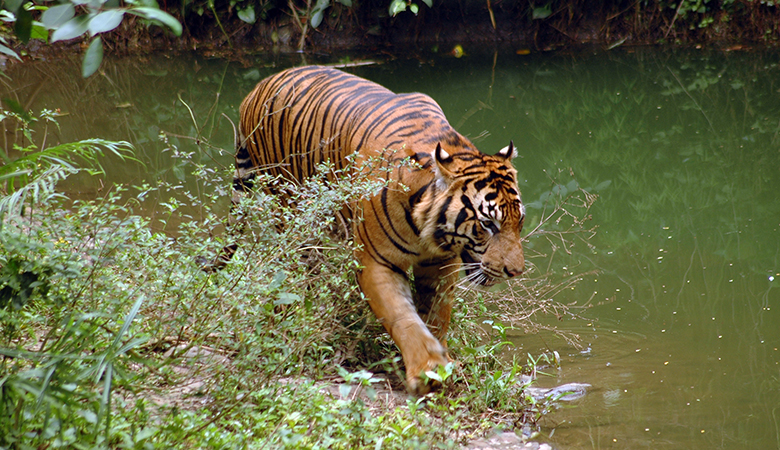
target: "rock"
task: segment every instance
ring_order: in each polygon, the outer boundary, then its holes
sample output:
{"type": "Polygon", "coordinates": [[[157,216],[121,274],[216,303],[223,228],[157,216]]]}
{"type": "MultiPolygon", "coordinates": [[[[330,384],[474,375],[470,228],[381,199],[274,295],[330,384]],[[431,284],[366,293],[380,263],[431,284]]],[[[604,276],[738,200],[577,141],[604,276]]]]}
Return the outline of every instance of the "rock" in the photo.
{"type": "Polygon", "coordinates": [[[581,383],[569,383],[551,388],[541,388],[529,386],[525,387],[526,392],[532,396],[535,400],[540,401],[545,399],[563,401],[573,401],[586,396],[587,388],[591,388],[591,384],[581,383]]]}
{"type": "Polygon", "coordinates": [[[521,438],[512,432],[501,432],[489,438],[482,438],[471,441],[464,449],[469,450],[552,450],[551,446],[545,443],[529,442],[523,442],[521,438]]]}

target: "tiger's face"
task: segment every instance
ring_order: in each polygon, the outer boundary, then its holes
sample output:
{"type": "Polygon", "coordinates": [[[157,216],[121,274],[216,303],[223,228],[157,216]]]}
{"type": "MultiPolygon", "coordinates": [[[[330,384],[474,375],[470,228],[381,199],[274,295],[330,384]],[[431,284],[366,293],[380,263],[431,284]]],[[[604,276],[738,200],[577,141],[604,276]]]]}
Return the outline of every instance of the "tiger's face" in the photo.
{"type": "Polygon", "coordinates": [[[486,155],[476,158],[471,155],[467,158],[459,158],[457,154],[451,155],[438,146],[435,153],[437,190],[439,191],[428,218],[428,223],[431,227],[431,237],[438,248],[461,257],[467,280],[475,284],[488,286],[518,275],[524,271],[525,265],[520,233],[522,229],[525,213],[517,186],[517,173],[512,164],[514,150],[511,144],[494,156],[486,155]]]}

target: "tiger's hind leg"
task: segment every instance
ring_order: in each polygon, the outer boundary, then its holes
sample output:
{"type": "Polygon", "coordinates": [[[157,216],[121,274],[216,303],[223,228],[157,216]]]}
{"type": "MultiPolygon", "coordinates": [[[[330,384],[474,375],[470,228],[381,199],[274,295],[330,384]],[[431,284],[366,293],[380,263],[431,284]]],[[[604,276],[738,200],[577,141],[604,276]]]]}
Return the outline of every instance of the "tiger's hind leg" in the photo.
{"type": "Polygon", "coordinates": [[[231,243],[222,248],[213,261],[201,256],[197,258],[197,262],[201,269],[209,274],[223,269],[232,258],[238,247],[236,241],[238,236],[243,233],[245,222],[242,216],[237,212],[238,206],[250,192],[254,185],[255,175],[255,168],[250,156],[243,134],[236,134],[235,170],[232,182],[231,204],[228,219],[228,225],[231,243]]]}

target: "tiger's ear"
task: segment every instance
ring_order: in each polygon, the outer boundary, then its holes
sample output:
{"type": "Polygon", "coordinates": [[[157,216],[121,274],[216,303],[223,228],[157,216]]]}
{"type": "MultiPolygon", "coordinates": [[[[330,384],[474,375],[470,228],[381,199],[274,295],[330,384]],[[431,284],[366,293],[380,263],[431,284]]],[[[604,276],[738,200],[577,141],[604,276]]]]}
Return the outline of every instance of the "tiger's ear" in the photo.
{"type": "Polygon", "coordinates": [[[502,157],[506,159],[513,159],[517,157],[517,153],[516,149],[515,149],[512,141],[510,140],[509,146],[505,147],[498,152],[497,155],[502,157]]]}
{"type": "Polygon", "coordinates": [[[455,175],[453,164],[454,160],[450,154],[443,150],[440,143],[438,143],[434,153],[435,165],[435,171],[437,180],[445,184],[449,184],[450,181],[455,175]]]}

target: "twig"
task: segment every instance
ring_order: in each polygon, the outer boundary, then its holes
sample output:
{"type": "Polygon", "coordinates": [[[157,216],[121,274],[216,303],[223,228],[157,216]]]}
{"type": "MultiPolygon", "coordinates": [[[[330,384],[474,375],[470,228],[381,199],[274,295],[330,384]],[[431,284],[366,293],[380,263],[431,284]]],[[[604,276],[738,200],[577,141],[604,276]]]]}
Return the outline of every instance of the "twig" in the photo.
{"type": "Polygon", "coordinates": [[[563,31],[554,25],[550,23],[547,24],[552,28],[565,36],[571,40],[575,42],[578,42],[578,40],[571,36],[567,33],[563,31]]]}
{"type": "MultiPolygon", "coordinates": [[[[292,12],[293,16],[301,31],[301,37],[299,41],[298,50],[302,51],[305,45],[305,39],[307,34],[308,28],[308,20],[302,22],[300,18],[294,5],[292,0],[289,0],[288,5],[292,12]]],[[[311,1],[307,0],[307,11],[311,11],[311,1]]]]}
{"type": "Polygon", "coordinates": [[[489,14],[492,26],[495,29],[493,30],[497,29],[496,24],[496,23],[490,0],[487,0],[487,7],[489,14]]]}
{"type": "Polygon", "coordinates": [[[678,6],[672,21],[664,35],[664,39],[666,39],[672,28],[678,16],[682,6],[685,0],[680,0],[680,2],[678,6]]]}

